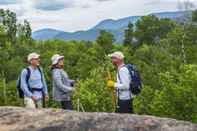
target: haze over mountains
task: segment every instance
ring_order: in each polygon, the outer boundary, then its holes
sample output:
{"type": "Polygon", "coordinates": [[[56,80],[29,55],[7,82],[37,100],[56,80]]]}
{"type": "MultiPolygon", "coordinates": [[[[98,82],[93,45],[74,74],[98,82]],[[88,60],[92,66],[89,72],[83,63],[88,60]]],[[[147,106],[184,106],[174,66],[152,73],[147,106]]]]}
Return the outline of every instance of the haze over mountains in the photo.
{"type": "MultiPolygon", "coordinates": [[[[124,38],[124,30],[126,29],[129,22],[135,23],[139,20],[141,16],[131,16],[129,17],[128,17],[116,20],[110,19],[104,20],[99,23],[95,26],[89,29],[90,30],[72,32],[68,32],[57,30],[51,28],[47,28],[43,29],[33,32],[32,37],[36,40],[48,40],[52,39],[69,40],[82,40],[95,41],[99,34],[99,31],[103,29],[109,31],[115,36],[116,42],[122,42],[124,38]]],[[[159,13],[155,13],[151,14],[154,15],[158,17],[159,18],[169,18],[173,20],[175,20],[183,16],[184,14],[184,12],[163,12],[159,13]]]]}

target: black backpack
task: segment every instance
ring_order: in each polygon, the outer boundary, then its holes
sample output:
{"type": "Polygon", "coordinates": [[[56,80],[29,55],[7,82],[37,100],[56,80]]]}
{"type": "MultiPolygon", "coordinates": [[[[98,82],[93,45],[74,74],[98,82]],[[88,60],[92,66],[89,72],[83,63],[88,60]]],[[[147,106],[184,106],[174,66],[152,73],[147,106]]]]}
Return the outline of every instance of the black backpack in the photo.
{"type": "Polygon", "coordinates": [[[130,64],[128,64],[124,66],[129,70],[129,71],[131,78],[130,87],[131,93],[135,95],[139,95],[142,89],[142,83],[140,75],[138,71],[135,66],[136,65],[130,64]]]}
{"type": "MultiPolygon", "coordinates": [[[[16,88],[17,87],[18,94],[20,98],[24,98],[24,93],[23,90],[21,89],[21,74],[20,77],[18,79],[16,88]]],[[[33,92],[33,90],[30,88],[28,80],[29,81],[29,80],[31,73],[30,69],[28,67],[26,69],[27,71],[26,79],[25,80],[26,80],[27,86],[30,92],[33,92]]],[[[41,74],[42,75],[42,72],[40,68],[38,68],[39,71],[41,74]]],[[[43,79],[42,76],[41,77],[43,79]]],[[[43,80],[42,81],[43,81],[43,80]]]]}

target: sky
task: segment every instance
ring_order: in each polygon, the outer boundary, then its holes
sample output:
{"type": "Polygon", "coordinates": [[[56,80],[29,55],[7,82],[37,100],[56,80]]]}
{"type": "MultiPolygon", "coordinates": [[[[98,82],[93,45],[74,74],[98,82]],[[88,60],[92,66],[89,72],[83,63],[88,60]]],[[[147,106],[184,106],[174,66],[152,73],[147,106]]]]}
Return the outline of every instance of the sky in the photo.
{"type": "Polygon", "coordinates": [[[197,0],[0,0],[0,8],[9,9],[17,14],[17,17],[20,23],[25,19],[29,21],[31,25],[33,31],[45,28],[51,28],[60,30],[65,31],[72,32],[80,30],[86,30],[94,26],[103,20],[108,19],[117,19],[132,16],[146,15],[152,13],[168,11],[176,11],[181,9],[181,3],[187,1],[192,2],[195,7],[197,7],[197,0]]]}

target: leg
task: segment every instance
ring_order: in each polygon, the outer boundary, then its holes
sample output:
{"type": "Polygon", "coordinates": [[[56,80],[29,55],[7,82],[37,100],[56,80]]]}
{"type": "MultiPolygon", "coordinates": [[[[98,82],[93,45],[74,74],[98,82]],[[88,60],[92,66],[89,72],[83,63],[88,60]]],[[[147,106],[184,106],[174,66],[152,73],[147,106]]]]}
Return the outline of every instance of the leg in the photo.
{"type": "Polygon", "coordinates": [[[61,106],[62,107],[60,108],[65,110],[66,108],[66,102],[64,101],[60,101],[61,106]]]}
{"type": "Polygon", "coordinates": [[[36,108],[41,109],[39,108],[43,108],[43,101],[44,100],[40,99],[36,101],[36,108]]]}
{"type": "Polygon", "coordinates": [[[67,110],[73,110],[72,103],[71,101],[61,101],[60,104],[61,104],[61,108],[67,110]]]}
{"type": "Polygon", "coordinates": [[[118,100],[118,106],[116,110],[117,113],[133,113],[133,106],[132,102],[133,104],[132,100],[118,100]]]}
{"type": "Polygon", "coordinates": [[[65,109],[69,110],[73,110],[73,108],[72,101],[66,101],[66,104],[67,108],[65,109]]]}
{"type": "Polygon", "coordinates": [[[125,110],[124,107],[125,109],[124,105],[124,101],[122,100],[118,100],[118,103],[116,111],[118,113],[125,113],[125,110]]]}
{"type": "Polygon", "coordinates": [[[24,103],[26,108],[31,108],[35,109],[36,108],[36,104],[35,103],[31,98],[27,97],[24,98],[24,103]]]}
{"type": "Polygon", "coordinates": [[[129,113],[134,113],[133,108],[133,99],[127,101],[127,105],[128,107],[127,106],[128,112],[129,113]]]}

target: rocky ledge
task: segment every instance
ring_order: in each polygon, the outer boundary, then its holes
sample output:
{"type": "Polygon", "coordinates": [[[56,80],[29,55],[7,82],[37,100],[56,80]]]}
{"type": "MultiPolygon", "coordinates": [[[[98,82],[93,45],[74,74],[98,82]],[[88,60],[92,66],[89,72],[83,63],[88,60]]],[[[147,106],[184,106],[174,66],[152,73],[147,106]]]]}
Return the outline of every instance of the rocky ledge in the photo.
{"type": "Polygon", "coordinates": [[[197,125],[188,122],[180,121],[174,120],[176,119],[161,118],[150,116],[143,116],[127,114],[103,113],[84,113],[72,111],[65,111],[57,109],[38,109],[40,110],[32,109],[28,109],[17,107],[0,107],[0,131],[197,131],[197,125]]]}

